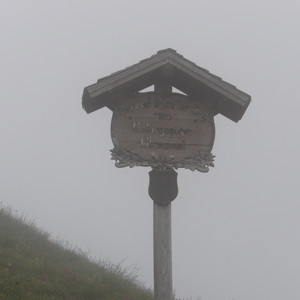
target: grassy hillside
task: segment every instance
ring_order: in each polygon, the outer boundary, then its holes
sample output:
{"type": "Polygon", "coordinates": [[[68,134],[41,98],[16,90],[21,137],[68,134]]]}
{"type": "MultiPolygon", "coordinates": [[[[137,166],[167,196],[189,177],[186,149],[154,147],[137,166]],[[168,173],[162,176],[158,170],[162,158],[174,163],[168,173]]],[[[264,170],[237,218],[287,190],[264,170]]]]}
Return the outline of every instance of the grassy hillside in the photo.
{"type": "Polygon", "coordinates": [[[2,206],[0,208],[0,300],[7,300],[95,300],[147,300],[153,299],[152,293],[144,288],[136,282],[135,278],[119,267],[99,262],[98,263],[92,262],[83,254],[79,252],[62,246],[49,240],[49,235],[38,229],[32,224],[21,218],[14,216],[9,209],[2,206]]]}

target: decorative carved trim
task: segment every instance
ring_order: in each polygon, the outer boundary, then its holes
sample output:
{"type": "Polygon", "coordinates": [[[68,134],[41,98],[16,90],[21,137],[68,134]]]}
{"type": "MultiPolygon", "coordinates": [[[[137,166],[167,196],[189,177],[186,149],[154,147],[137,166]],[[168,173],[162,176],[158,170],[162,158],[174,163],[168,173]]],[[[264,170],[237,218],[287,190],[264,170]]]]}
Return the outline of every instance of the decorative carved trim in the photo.
{"type": "Polygon", "coordinates": [[[207,152],[199,152],[196,156],[192,157],[187,157],[183,160],[177,162],[175,158],[173,159],[167,159],[164,157],[157,158],[151,157],[151,159],[147,160],[136,154],[129,151],[125,148],[116,147],[111,150],[111,159],[116,161],[115,166],[120,168],[127,167],[127,166],[131,168],[135,166],[143,166],[156,168],[163,169],[174,168],[176,169],[181,168],[185,168],[193,171],[208,172],[210,167],[214,167],[214,160],[215,156],[211,153],[207,152]]]}

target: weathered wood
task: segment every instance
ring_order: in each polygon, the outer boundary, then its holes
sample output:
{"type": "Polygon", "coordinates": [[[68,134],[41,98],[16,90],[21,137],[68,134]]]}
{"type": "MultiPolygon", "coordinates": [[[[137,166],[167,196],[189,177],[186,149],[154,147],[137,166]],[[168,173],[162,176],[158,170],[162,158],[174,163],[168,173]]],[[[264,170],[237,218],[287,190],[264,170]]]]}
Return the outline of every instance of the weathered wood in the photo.
{"type": "MultiPolygon", "coordinates": [[[[157,168],[149,172],[150,181],[149,182],[149,194],[153,200],[153,235],[154,269],[154,300],[171,300],[173,291],[172,278],[172,243],[171,220],[171,203],[176,197],[178,192],[177,179],[177,174],[174,170],[166,169],[162,170],[157,168]]],[[[172,91],[171,86],[170,77],[165,69],[162,75],[156,82],[155,89],[161,97],[170,95],[172,91]]]]}
{"type": "Polygon", "coordinates": [[[214,109],[205,98],[197,97],[190,97],[180,94],[170,94],[171,86],[166,85],[156,85],[155,89],[161,93],[149,93],[139,94],[122,98],[115,105],[111,126],[111,131],[112,139],[115,149],[112,151],[117,167],[134,166],[143,166],[177,168],[184,168],[206,172],[209,170],[209,166],[213,166],[211,152],[213,145],[215,134],[214,119],[213,121],[214,109]]]}
{"type": "Polygon", "coordinates": [[[149,186],[148,193],[152,200],[161,205],[167,205],[177,198],[178,192],[177,176],[178,176],[177,172],[173,169],[167,169],[163,170],[155,168],[149,172],[149,186]]]}
{"type": "Polygon", "coordinates": [[[219,77],[198,66],[171,49],[166,49],[160,51],[155,55],[132,66],[103,78],[96,83],[85,88],[82,99],[83,108],[89,113],[106,106],[114,111],[111,127],[112,139],[115,147],[112,151],[112,158],[116,160],[116,166],[120,167],[129,166],[151,166],[149,194],[153,201],[154,282],[155,300],[172,300],[172,295],[171,207],[171,203],[176,197],[178,192],[177,181],[177,175],[173,168],[185,168],[207,172],[209,166],[213,166],[213,156],[210,152],[212,148],[215,134],[213,118],[218,112],[236,122],[241,119],[251,100],[251,96],[239,90],[234,86],[224,81],[219,77]],[[145,95],[138,94],[141,90],[154,84],[154,93],[145,95]],[[172,94],[172,86],[183,92],[188,96],[172,94]]]}
{"type": "Polygon", "coordinates": [[[197,94],[210,94],[210,101],[218,103],[220,110],[218,112],[237,122],[243,115],[251,100],[251,96],[239,90],[234,86],[224,81],[219,77],[200,67],[185,58],[172,49],[164,49],[147,59],[141,61],[134,65],[98,80],[98,82],[87,87],[84,90],[82,103],[85,110],[89,113],[105,106],[111,106],[110,102],[114,102],[116,94],[121,93],[122,94],[138,92],[144,88],[156,83],[160,76],[161,72],[164,72],[165,68],[172,68],[172,72],[171,85],[190,95],[197,94]]]}
{"type": "Polygon", "coordinates": [[[160,205],[153,201],[153,236],[154,258],[154,286],[155,300],[171,300],[172,298],[173,287],[172,286],[172,252],[171,229],[171,203],[165,206],[160,205]]]}

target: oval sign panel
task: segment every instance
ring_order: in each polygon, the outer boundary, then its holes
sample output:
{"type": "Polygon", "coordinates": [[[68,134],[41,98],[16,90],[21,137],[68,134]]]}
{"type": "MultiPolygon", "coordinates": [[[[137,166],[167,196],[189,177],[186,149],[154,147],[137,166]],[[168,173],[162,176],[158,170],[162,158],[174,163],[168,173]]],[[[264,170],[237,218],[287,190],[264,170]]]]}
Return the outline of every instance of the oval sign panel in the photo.
{"type": "Polygon", "coordinates": [[[112,159],[116,160],[116,166],[119,167],[147,166],[165,168],[184,168],[206,172],[209,170],[209,166],[213,166],[213,156],[211,152],[213,145],[215,133],[213,114],[205,102],[198,99],[179,94],[174,94],[164,98],[153,93],[146,93],[123,98],[117,101],[113,114],[111,126],[111,134],[113,143],[115,148],[111,150],[112,154],[112,159]]]}

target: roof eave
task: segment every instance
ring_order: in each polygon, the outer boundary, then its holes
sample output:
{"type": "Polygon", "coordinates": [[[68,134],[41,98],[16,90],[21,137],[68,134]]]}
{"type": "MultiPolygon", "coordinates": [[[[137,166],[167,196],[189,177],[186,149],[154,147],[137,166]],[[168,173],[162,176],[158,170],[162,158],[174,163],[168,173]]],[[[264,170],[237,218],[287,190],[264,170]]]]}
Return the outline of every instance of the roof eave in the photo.
{"type": "Polygon", "coordinates": [[[123,87],[136,84],[136,92],[150,85],[155,83],[153,78],[146,80],[145,85],[137,84],[141,78],[146,78],[166,65],[170,65],[177,71],[182,72],[194,81],[194,85],[198,83],[205,86],[220,95],[220,113],[236,122],[241,119],[251,100],[251,96],[239,90],[234,86],[224,81],[219,77],[198,66],[192,62],[187,60],[173,50],[159,51],[156,55],[155,55],[121,71],[116,72],[108,76],[101,79],[96,83],[86,87],[83,94],[82,100],[82,104],[87,113],[90,113],[105,106],[109,106],[108,102],[112,100],[112,96],[116,90],[122,90],[123,87]]]}

